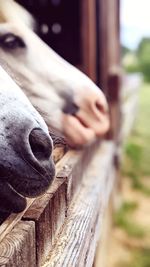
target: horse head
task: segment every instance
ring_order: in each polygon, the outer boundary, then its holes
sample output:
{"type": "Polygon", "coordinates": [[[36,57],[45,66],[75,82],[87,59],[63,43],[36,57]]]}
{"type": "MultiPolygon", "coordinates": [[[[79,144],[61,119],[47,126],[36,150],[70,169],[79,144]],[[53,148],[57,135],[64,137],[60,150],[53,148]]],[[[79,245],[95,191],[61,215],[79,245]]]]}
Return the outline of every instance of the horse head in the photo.
{"type": "Polygon", "coordinates": [[[53,146],[52,141],[49,135],[48,129],[43,119],[30,103],[22,91],[13,81],[5,71],[0,66],[0,212],[20,212],[26,207],[26,201],[25,197],[34,197],[39,195],[46,191],[53,179],[55,171],[51,154],[53,146]]]}
{"type": "MultiPolygon", "coordinates": [[[[12,0],[8,0],[0,2],[0,7],[1,12],[0,19],[0,56],[4,61],[8,63],[11,70],[18,77],[21,82],[21,87],[32,103],[39,111],[43,116],[49,126],[55,128],[64,134],[67,138],[70,144],[75,145],[81,145],[89,143],[105,134],[109,127],[108,110],[105,97],[102,92],[87,76],[64,60],[58,55],[37,36],[29,26],[31,23],[27,23],[27,11],[26,11],[12,0]],[[22,16],[23,9],[25,15],[22,16]]],[[[31,21],[31,17],[29,14],[29,20],[31,21]]]]}

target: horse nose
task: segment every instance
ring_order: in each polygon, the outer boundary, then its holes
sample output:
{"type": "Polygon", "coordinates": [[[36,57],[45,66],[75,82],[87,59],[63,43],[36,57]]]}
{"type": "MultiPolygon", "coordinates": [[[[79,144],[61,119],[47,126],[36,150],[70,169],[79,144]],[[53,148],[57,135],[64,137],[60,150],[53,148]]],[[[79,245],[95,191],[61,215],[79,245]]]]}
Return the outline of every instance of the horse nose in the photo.
{"type": "Polygon", "coordinates": [[[36,128],[32,130],[29,135],[29,142],[32,152],[34,156],[38,161],[42,163],[44,161],[48,161],[52,153],[52,142],[49,136],[41,129],[38,129],[36,128]]]}

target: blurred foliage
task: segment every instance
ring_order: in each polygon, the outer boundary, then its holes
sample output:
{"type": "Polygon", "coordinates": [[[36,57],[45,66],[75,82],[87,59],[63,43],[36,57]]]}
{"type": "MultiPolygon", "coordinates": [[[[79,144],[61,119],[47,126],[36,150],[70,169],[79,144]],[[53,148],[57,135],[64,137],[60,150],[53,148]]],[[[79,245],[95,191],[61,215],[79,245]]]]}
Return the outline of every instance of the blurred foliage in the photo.
{"type": "Polygon", "coordinates": [[[128,141],[125,146],[125,152],[124,159],[122,167],[122,171],[123,175],[128,177],[130,178],[132,182],[132,186],[137,189],[142,191],[145,195],[150,195],[150,188],[143,184],[142,177],[146,177],[149,178],[150,174],[150,142],[149,144],[150,136],[150,122],[149,124],[150,116],[150,110],[149,106],[150,94],[150,85],[148,84],[144,84],[140,91],[140,95],[139,112],[138,117],[135,124],[134,129],[128,141]]]}
{"type": "MultiPolygon", "coordinates": [[[[127,141],[124,148],[125,152],[124,157],[122,168],[122,173],[126,178],[131,180],[131,183],[135,190],[141,190],[144,199],[146,193],[146,196],[150,196],[150,187],[147,185],[150,185],[150,121],[150,110],[149,106],[150,100],[150,84],[144,83],[140,91],[139,108],[136,121],[131,135],[127,141]],[[146,179],[146,183],[144,182],[146,179]]],[[[127,201],[122,203],[120,209],[116,212],[114,220],[116,225],[117,225],[126,232],[129,236],[129,243],[130,241],[130,237],[140,240],[143,238],[143,243],[144,245],[144,240],[149,234],[148,228],[144,228],[140,226],[134,218],[134,212],[138,209],[138,205],[136,201],[127,201]]],[[[138,248],[132,247],[129,246],[130,256],[129,260],[123,260],[119,262],[115,266],[122,267],[150,267],[150,248],[146,244],[145,247],[142,246],[138,248]]]]}
{"type": "Polygon", "coordinates": [[[131,51],[129,48],[123,45],[121,47],[121,53],[122,57],[123,57],[131,51]]]}
{"type": "MultiPolygon", "coordinates": [[[[134,129],[125,146],[125,156],[123,162],[122,171],[123,175],[131,180],[131,183],[134,188],[139,190],[143,193],[149,196],[150,194],[150,189],[143,181],[143,177],[149,181],[150,177],[150,122],[150,110],[149,106],[150,98],[150,84],[144,83],[140,91],[139,111],[136,122],[135,121],[134,129]]],[[[134,212],[138,207],[138,203],[131,201],[129,202],[124,202],[120,208],[117,212],[115,216],[115,223],[122,229],[132,238],[138,238],[140,239],[149,236],[149,230],[140,226],[134,220],[134,212]]],[[[130,260],[118,262],[117,267],[150,267],[150,249],[148,246],[147,248],[139,247],[140,248],[130,247],[130,260]]]]}
{"type": "Polygon", "coordinates": [[[128,73],[141,72],[146,82],[149,82],[150,80],[150,38],[143,38],[139,44],[139,45],[136,51],[132,51],[127,48],[122,47],[122,51],[123,59],[122,57],[123,66],[126,72],[128,73]]]}
{"type": "Polygon", "coordinates": [[[131,73],[140,72],[140,68],[137,56],[135,52],[131,51],[127,53],[126,53],[122,59],[122,64],[124,68],[124,69],[127,73],[131,73]]]}
{"type": "Polygon", "coordinates": [[[143,38],[140,43],[137,50],[137,55],[139,63],[139,68],[140,70],[143,74],[145,81],[150,81],[150,38],[143,38]]]}
{"type": "Polygon", "coordinates": [[[150,267],[150,249],[143,249],[141,250],[137,251],[134,253],[131,263],[127,266],[130,267],[150,267]]]}
{"type": "Polygon", "coordinates": [[[115,224],[126,231],[126,233],[130,236],[138,238],[141,238],[145,236],[145,232],[143,228],[138,225],[138,224],[133,222],[131,218],[131,213],[138,207],[136,202],[124,202],[118,211],[116,212],[114,220],[115,224]]]}
{"type": "Polygon", "coordinates": [[[129,262],[122,262],[118,264],[118,267],[150,267],[150,249],[141,249],[134,251],[131,259],[132,260],[128,263],[129,262]]]}

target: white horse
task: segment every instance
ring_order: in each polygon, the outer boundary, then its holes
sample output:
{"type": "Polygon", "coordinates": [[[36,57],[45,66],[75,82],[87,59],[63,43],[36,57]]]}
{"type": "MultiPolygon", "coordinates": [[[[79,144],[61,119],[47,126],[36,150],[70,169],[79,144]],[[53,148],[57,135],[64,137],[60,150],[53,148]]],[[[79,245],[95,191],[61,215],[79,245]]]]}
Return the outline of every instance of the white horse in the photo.
{"type": "Polygon", "coordinates": [[[51,157],[52,147],[52,141],[49,135],[47,126],[42,118],[30,103],[22,91],[13,81],[4,70],[0,66],[0,213],[7,212],[20,212],[26,207],[26,201],[25,197],[35,197],[44,192],[48,188],[54,177],[54,165],[51,157]]]}
{"type": "Polygon", "coordinates": [[[25,10],[13,1],[11,0],[0,0],[0,56],[4,61],[8,63],[11,69],[20,80],[22,89],[29,98],[31,102],[41,113],[49,126],[54,127],[66,136],[69,143],[73,145],[81,145],[86,144],[105,134],[109,127],[108,110],[106,100],[101,90],[85,75],[67,62],[59,56],[40,39],[29,27],[31,23],[32,19],[25,10]]]}

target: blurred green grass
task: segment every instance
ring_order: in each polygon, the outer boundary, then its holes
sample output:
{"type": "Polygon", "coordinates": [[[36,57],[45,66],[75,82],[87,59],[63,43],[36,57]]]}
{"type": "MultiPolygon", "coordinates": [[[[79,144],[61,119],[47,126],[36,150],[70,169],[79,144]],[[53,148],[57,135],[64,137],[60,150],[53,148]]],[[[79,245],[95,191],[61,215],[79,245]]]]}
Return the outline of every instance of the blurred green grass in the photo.
{"type": "Polygon", "coordinates": [[[131,216],[132,213],[138,208],[138,204],[136,202],[126,201],[124,202],[123,202],[120,208],[116,213],[114,217],[114,221],[115,225],[123,229],[128,235],[128,236],[132,237],[141,238],[145,237],[146,233],[144,229],[139,224],[134,222],[131,216]]]}
{"type": "Polygon", "coordinates": [[[150,267],[150,249],[138,249],[134,251],[132,255],[132,258],[130,263],[123,262],[119,263],[117,267],[150,267]]]}
{"type": "Polygon", "coordinates": [[[143,83],[141,90],[140,88],[139,104],[139,108],[136,121],[132,132],[124,147],[124,158],[122,166],[122,174],[125,176],[129,177],[132,181],[132,186],[137,189],[148,195],[150,195],[150,188],[144,185],[142,178],[144,177],[150,178],[150,84],[143,83]]]}
{"type": "MultiPolygon", "coordinates": [[[[122,165],[122,175],[130,179],[132,187],[136,190],[140,190],[144,194],[150,196],[150,178],[150,84],[143,83],[143,84],[140,90],[139,103],[139,108],[136,121],[132,132],[125,145],[124,150],[124,157],[122,165]],[[149,183],[145,183],[145,178],[146,180],[149,183]]],[[[133,221],[132,216],[131,216],[138,207],[138,204],[135,202],[131,202],[123,202],[120,208],[115,215],[115,221],[116,225],[122,228],[130,237],[143,238],[147,234],[146,229],[143,229],[137,222],[133,221]]],[[[117,266],[120,267],[150,267],[150,248],[144,248],[138,249],[132,248],[131,253],[131,260],[128,262],[121,261],[117,266]]]]}

